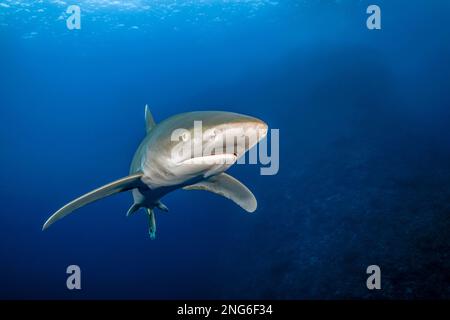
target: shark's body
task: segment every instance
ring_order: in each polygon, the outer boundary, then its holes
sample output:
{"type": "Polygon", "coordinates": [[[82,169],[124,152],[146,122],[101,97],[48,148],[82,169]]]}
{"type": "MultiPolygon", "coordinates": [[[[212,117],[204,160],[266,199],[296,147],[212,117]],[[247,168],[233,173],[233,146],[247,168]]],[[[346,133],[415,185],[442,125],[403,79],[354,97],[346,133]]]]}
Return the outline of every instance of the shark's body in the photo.
{"type": "Polygon", "coordinates": [[[133,194],[134,203],[128,211],[127,215],[134,213],[140,208],[145,208],[149,218],[149,232],[151,239],[155,237],[156,228],[154,212],[155,207],[168,212],[167,207],[159,201],[163,196],[177,189],[210,191],[228,198],[250,213],[256,210],[257,202],[252,192],[237,180],[224,173],[231,165],[249,149],[261,140],[267,134],[267,125],[260,120],[252,117],[229,112],[213,111],[204,111],[184,113],[173,116],[156,125],[146,105],[145,114],[147,133],[137,150],[131,164],[129,176],[122,178],[88,193],[72,201],[57,211],[45,222],[43,229],[47,228],[56,221],[84,205],[116,193],[131,190],[133,194]],[[201,146],[203,150],[216,150],[211,153],[178,153],[173,151],[181,145],[195,148],[201,146]],[[233,150],[219,148],[227,135],[243,136],[243,140],[233,140],[233,150]],[[180,139],[174,139],[173,133],[180,129],[184,129],[184,133],[180,135],[180,139]],[[197,135],[199,128],[194,125],[196,121],[201,121],[200,140],[197,135]],[[194,136],[194,139],[185,139],[184,135],[194,136]]]}

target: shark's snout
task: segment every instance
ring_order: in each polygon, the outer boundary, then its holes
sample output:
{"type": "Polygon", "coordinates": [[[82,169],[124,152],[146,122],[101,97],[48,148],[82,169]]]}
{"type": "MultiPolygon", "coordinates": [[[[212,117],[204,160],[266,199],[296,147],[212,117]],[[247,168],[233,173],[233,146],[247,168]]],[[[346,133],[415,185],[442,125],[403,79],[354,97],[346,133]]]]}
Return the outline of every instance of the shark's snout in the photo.
{"type": "Polygon", "coordinates": [[[234,148],[237,152],[236,153],[237,157],[241,156],[255,145],[260,141],[266,137],[268,132],[268,125],[263,121],[259,119],[251,117],[247,117],[251,119],[246,120],[248,121],[235,123],[234,125],[234,129],[230,130],[230,135],[238,137],[234,142],[234,148]]]}
{"type": "Polygon", "coordinates": [[[254,124],[259,133],[260,138],[259,140],[263,139],[267,135],[268,131],[268,125],[263,121],[258,119],[254,124]]]}

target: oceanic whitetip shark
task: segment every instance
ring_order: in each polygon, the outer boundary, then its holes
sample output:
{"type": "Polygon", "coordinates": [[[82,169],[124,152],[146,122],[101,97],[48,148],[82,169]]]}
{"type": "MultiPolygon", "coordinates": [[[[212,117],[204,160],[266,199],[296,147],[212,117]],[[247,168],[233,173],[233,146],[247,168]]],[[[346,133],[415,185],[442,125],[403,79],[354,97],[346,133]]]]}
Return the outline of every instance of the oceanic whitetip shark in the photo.
{"type": "Polygon", "coordinates": [[[52,224],[80,207],[108,196],[125,191],[132,191],[134,202],[127,212],[127,216],[142,208],[146,211],[149,221],[149,235],[154,240],[156,231],[154,207],[167,212],[167,207],[160,201],[163,196],[177,189],[192,190],[206,190],[225,197],[231,200],[248,212],[256,211],[257,203],[256,198],[249,189],[236,179],[224,172],[250,149],[266,136],[268,127],[264,122],[256,118],[241,114],[219,111],[203,111],[183,113],[172,116],[161,122],[157,125],[147,106],[145,106],[146,135],[136,151],[131,164],[129,175],[98,188],[68,203],[50,216],[43,226],[43,230],[47,229],[52,224]],[[224,149],[224,143],[229,136],[233,137],[230,149],[228,144],[224,149]],[[182,150],[201,150],[200,152],[179,152],[175,148],[182,150]],[[206,155],[202,150],[214,150],[206,155]],[[200,132],[197,123],[201,123],[200,132]]]}

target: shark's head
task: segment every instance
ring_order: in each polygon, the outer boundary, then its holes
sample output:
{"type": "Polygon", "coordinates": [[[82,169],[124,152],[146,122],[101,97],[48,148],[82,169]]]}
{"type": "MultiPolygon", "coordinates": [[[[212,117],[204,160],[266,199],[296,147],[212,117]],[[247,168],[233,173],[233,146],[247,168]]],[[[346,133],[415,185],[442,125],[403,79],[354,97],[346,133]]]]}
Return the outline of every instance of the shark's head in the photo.
{"type": "Polygon", "coordinates": [[[150,184],[154,186],[173,185],[180,184],[198,177],[205,178],[225,171],[249,150],[267,135],[268,128],[267,124],[256,118],[236,113],[216,111],[205,111],[180,114],[161,122],[155,129],[149,142],[151,146],[143,167],[150,184]]]}

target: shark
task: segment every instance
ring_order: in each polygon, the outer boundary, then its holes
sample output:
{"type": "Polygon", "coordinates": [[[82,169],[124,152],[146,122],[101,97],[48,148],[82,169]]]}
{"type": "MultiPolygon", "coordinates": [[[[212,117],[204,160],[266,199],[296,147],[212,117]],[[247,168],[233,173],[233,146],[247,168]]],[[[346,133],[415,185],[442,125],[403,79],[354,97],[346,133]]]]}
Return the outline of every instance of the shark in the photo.
{"type": "Polygon", "coordinates": [[[57,221],[78,209],[90,203],[115,194],[128,191],[132,192],[134,202],[127,212],[127,216],[134,214],[140,209],[144,209],[148,217],[148,233],[151,239],[155,239],[156,231],[155,208],[165,212],[169,211],[166,205],[160,200],[169,193],[179,189],[188,190],[202,190],[211,192],[229,199],[248,212],[254,212],[257,207],[257,201],[254,195],[244,184],[225,172],[240,158],[267,135],[268,127],[266,123],[254,117],[237,113],[222,111],[200,111],[188,112],[174,115],[157,124],[147,105],[144,110],[146,129],[146,134],[136,151],[132,160],[128,175],[98,188],[85,194],[66,204],[49,217],[41,229],[45,230],[57,221]]]}

